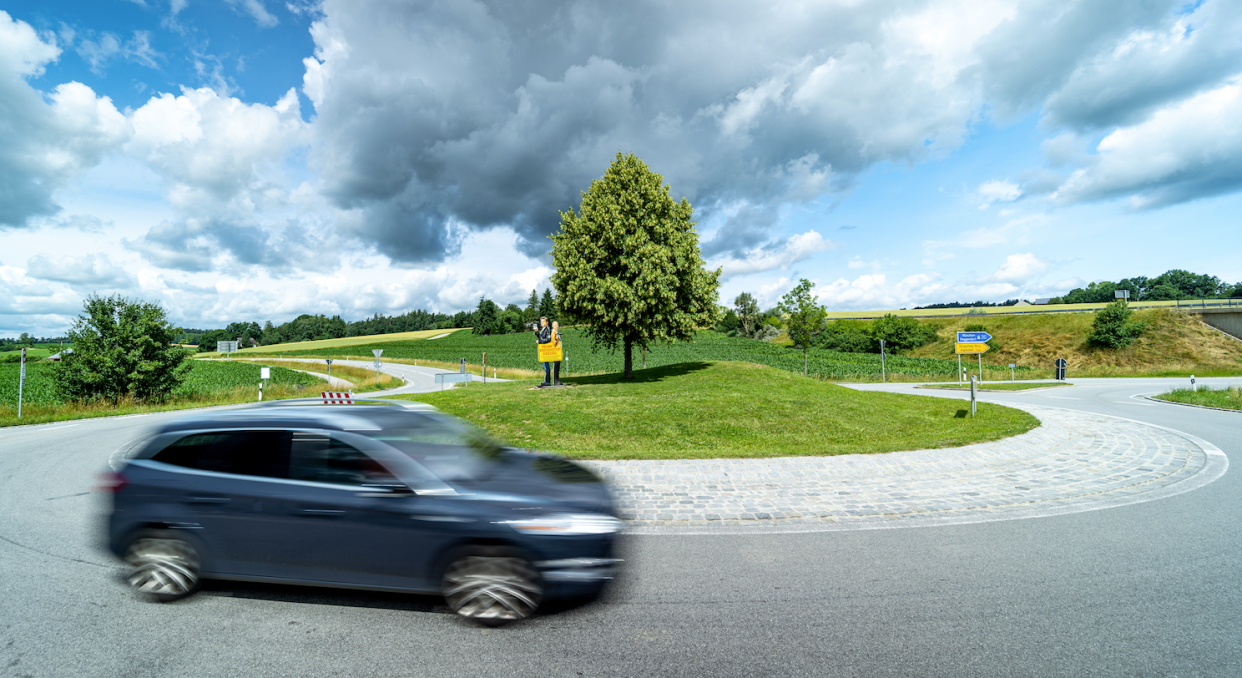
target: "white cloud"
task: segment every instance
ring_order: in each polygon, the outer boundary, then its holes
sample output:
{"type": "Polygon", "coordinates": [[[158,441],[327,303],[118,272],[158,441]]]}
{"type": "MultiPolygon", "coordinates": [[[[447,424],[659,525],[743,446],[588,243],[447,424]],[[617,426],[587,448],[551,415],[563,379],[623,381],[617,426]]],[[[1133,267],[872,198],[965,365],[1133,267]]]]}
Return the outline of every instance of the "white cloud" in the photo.
{"type": "Polygon", "coordinates": [[[235,11],[246,14],[255,20],[256,24],[263,28],[269,28],[277,25],[280,21],[267,10],[262,0],[225,0],[235,11]]]}
{"type": "Polygon", "coordinates": [[[1164,206],[1198,198],[1237,191],[1242,185],[1242,117],[1242,75],[1222,86],[1157,111],[1148,120],[1133,126],[1120,128],[1106,136],[1099,144],[1093,161],[1075,172],[1051,197],[1062,204],[1130,196],[1130,206],[1136,209],[1164,206]]]}
{"type": "Polygon", "coordinates": [[[985,209],[994,203],[1012,202],[1021,196],[1022,192],[1018,185],[1008,181],[996,180],[992,180],[981,183],[976,191],[982,200],[981,209],[985,209]]]}
{"type": "Polygon", "coordinates": [[[895,284],[889,284],[885,274],[866,274],[852,280],[842,278],[816,288],[819,300],[830,310],[859,309],[890,309],[914,306],[917,302],[938,298],[947,288],[943,283],[939,283],[939,273],[907,275],[895,284]]]}
{"type": "Polygon", "coordinates": [[[127,287],[134,281],[129,274],[111,262],[106,254],[88,254],[78,257],[59,257],[47,254],[38,254],[30,259],[27,264],[27,275],[37,279],[89,286],[127,287]]]}
{"type": "Polygon", "coordinates": [[[1048,269],[1049,264],[1039,259],[1031,253],[1009,255],[1001,266],[991,277],[996,280],[1010,282],[1025,282],[1040,275],[1048,269]]]}
{"type": "Polygon", "coordinates": [[[777,269],[784,269],[795,263],[805,260],[817,253],[836,248],[838,243],[825,239],[817,232],[812,230],[789,238],[784,243],[768,248],[756,248],[748,251],[740,258],[730,256],[709,262],[709,268],[723,267],[722,279],[777,269]]]}

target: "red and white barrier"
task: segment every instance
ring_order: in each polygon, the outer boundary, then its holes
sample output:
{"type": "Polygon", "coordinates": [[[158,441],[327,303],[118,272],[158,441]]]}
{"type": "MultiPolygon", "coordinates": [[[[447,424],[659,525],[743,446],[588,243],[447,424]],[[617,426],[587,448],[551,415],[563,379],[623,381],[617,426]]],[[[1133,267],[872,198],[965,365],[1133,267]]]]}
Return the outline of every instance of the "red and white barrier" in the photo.
{"type": "Polygon", "coordinates": [[[353,404],[352,394],[347,392],[324,392],[320,392],[325,404],[353,404]]]}

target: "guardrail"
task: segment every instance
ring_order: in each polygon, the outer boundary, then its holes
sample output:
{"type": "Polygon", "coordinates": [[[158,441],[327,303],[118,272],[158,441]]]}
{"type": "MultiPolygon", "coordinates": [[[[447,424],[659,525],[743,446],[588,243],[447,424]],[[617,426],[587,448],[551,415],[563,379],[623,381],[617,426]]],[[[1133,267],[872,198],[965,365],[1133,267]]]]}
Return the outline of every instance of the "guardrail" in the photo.
{"type": "MultiPolygon", "coordinates": [[[[849,312],[829,312],[827,320],[862,319],[877,319],[889,314],[905,317],[924,318],[944,318],[955,317],[1013,315],[1090,312],[1103,308],[1109,304],[1105,303],[1064,304],[1019,307],[970,307],[958,309],[922,309],[849,312]],[[1013,308],[1014,310],[992,310],[999,308],[1013,308]]],[[[1130,302],[1130,307],[1139,310],[1151,308],[1173,308],[1189,312],[1201,309],[1227,309],[1234,308],[1242,311],[1242,298],[1187,300],[1161,302],[1130,302]]]]}
{"type": "Polygon", "coordinates": [[[435,384],[441,384],[443,389],[443,385],[447,384],[463,382],[468,384],[472,379],[472,373],[465,373],[453,372],[451,373],[437,373],[435,376],[435,384]]]}

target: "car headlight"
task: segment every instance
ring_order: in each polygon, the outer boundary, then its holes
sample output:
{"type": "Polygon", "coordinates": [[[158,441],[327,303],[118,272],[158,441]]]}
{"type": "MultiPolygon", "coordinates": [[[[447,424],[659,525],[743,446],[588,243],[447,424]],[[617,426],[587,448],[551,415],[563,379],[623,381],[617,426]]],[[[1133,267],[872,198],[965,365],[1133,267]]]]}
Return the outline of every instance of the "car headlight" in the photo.
{"type": "Polygon", "coordinates": [[[618,532],[624,527],[622,521],[610,516],[599,514],[553,514],[526,519],[504,522],[517,531],[525,534],[576,535],[607,534],[618,532]]]}

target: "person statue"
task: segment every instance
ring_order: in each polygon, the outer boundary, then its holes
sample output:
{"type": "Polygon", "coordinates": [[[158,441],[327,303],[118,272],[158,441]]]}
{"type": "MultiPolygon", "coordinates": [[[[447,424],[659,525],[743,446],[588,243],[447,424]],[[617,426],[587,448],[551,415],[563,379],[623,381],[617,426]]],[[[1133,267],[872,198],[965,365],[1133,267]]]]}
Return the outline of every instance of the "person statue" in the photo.
{"type": "MultiPolygon", "coordinates": [[[[550,344],[553,340],[553,328],[549,327],[547,317],[540,317],[540,327],[535,330],[536,340],[537,344],[550,344]]],[[[545,372],[545,377],[544,382],[538,385],[538,389],[551,386],[551,364],[548,362],[541,362],[545,372]]]]}
{"type": "MultiPolygon", "coordinates": [[[[563,351],[561,334],[559,332],[559,321],[552,321],[552,341],[554,345],[563,351]]],[[[560,381],[559,375],[561,366],[561,360],[553,361],[553,386],[565,386],[560,381]]]]}

